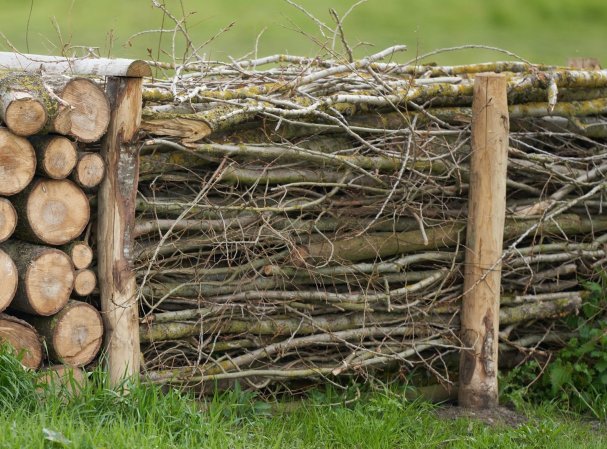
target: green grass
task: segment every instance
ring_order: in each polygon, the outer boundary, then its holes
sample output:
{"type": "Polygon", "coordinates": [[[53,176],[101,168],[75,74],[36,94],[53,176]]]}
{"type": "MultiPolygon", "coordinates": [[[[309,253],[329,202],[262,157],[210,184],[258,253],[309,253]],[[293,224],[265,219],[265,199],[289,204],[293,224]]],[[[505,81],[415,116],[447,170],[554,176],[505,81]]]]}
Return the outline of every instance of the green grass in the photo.
{"type": "Polygon", "coordinates": [[[603,429],[593,430],[577,418],[561,414],[553,407],[529,408],[530,423],[517,428],[491,427],[478,422],[465,420],[445,421],[435,417],[435,407],[427,403],[406,401],[399,390],[377,390],[365,393],[356,400],[343,403],[345,395],[330,391],[316,394],[292,407],[257,400],[254,396],[236,390],[202,402],[172,390],[163,392],[159,387],[143,386],[132,387],[129,394],[122,396],[104,386],[104,378],[98,371],[79,397],[37,391],[35,374],[24,372],[14,358],[0,353],[0,448],[134,448],[314,448],[477,448],[590,448],[607,447],[607,441],[603,429]]]}
{"type": "MultiPolygon", "coordinates": [[[[537,62],[561,64],[570,56],[596,56],[607,65],[607,3],[603,0],[519,0],[497,1],[475,0],[369,0],[357,8],[345,21],[344,29],[350,43],[369,42],[380,48],[399,43],[409,45],[409,51],[403,60],[432,49],[471,43],[479,43],[507,48],[537,62]]],[[[57,54],[68,44],[100,47],[102,55],[146,58],[149,48],[155,56],[159,45],[159,35],[147,34],[127,42],[129,36],[140,31],[161,28],[164,14],[152,6],[151,0],[34,0],[30,18],[31,0],[0,0],[2,32],[19,50],[57,54]]],[[[282,52],[314,55],[318,46],[301,33],[306,33],[325,43],[314,23],[302,13],[282,0],[183,0],[183,11],[190,14],[187,21],[189,31],[195,44],[201,44],[231,22],[236,22],[233,28],[204,48],[203,53],[224,60],[229,56],[239,57],[253,50],[256,37],[265,28],[258,47],[260,55],[282,52]]],[[[334,8],[341,16],[353,4],[354,0],[297,0],[300,4],[328,24],[331,20],[327,9],[334,8]]],[[[485,51],[468,51],[448,54],[438,58],[439,62],[467,62],[504,58],[500,55],[485,51]]],[[[168,8],[178,17],[183,16],[179,0],[164,0],[168,8]]],[[[160,46],[165,50],[170,50],[171,36],[166,34],[160,46]]],[[[374,49],[360,48],[357,55],[369,54],[374,49]]],[[[165,27],[172,25],[165,19],[165,27]]]]}

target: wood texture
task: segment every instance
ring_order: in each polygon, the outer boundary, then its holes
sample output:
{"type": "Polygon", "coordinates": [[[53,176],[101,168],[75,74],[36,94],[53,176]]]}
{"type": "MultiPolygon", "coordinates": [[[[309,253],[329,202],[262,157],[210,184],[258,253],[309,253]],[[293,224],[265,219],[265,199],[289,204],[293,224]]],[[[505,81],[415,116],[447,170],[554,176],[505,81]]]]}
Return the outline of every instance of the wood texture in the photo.
{"type": "Polygon", "coordinates": [[[464,291],[461,313],[461,338],[464,348],[461,353],[460,362],[459,403],[463,407],[487,408],[496,406],[498,401],[497,364],[501,270],[500,260],[502,252],[505,216],[509,121],[506,94],[506,79],[503,75],[481,74],[475,78],[473,102],[472,131],[472,149],[470,171],[469,206],[465,260],[464,291]]]}
{"type": "Polygon", "coordinates": [[[5,310],[10,304],[16,293],[18,285],[18,273],[17,268],[10,256],[4,251],[0,250],[0,312],[5,310]]]}
{"type": "Polygon", "coordinates": [[[70,58],[54,56],[38,55],[9,52],[0,52],[0,68],[38,73],[39,72],[67,75],[88,75],[111,76],[138,77],[151,76],[151,70],[149,66],[145,61],[124,59],[94,58],[70,58]]]}
{"type": "Polygon", "coordinates": [[[22,192],[15,197],[13,203],[17,211],[19,219],[19,225],[14,233],[22,240],[51,245],[63,245],[76,238],[81,234],[88,223],[90,218],[90,208],[88,199],[84,192],[71,181],[38,178],[22,192]]]}
{"type": "Polygon", "coordinates": [[[23,190],[31,181],[35,173],[36,165],[36,158],[34,150],[31,144],[24,138],[15,135],[5,128],[0,128],[0,195],[8,196],[13,195],[23,190]]]}
{"type": "Polygon", "coordinates": [[[87,268],[91,265],[93,258],[93,252],[90,246],[86,242],[82,241],[73,241],[59,248],[63,251],[71,258],[73,263],[76,270],[79,270],[87,268]]]}
{"type": "Polygon", "coordinates": [[[0,198],[0,243],[6,241],[13,233],[16,227],[17,221],[17,215],[15,210],[12,204],[8,199],[4,198],[0,198]]]}
{"type": "Polygon", "coordinates": [[[9,240],[1,245],[2,250],[11,257],[17,268],[19,281],[16,294],[10,306],[13,309],[32,314],[46,316],[55,314],[66,305],[73,288],[74,272],[70,258],[64,253],[56,249],[27,243],[15,240],[9,240]]]}
{"type": "Polygon", "coordinates": [[[55,315],[48,317],[28,317],[28,321],[33,325],[44,339],[48,350],[48,354],[51,361],[77,367],[90,363],[97,355],[101,346],[103,335],[103,324],[99,312],[92,306],[84,302],[71,300],[64,308],[55,315]]]}
{"type": "Polygon", "coordinates": [[[29,139],[35,150],[37,161],[37,173],[41,175],[54,179],[64,179],[70,174],[76,165],[78,158],[75,144],[65,137],[53,135],[47,136],[34,136],[29,139]]]}
{"type": "Polygon", "coordinates": [[[69,104],[71,108],[70,112],[71,124],[70,130],[67,134],[82,142],[93,142],[99,140],[106,132],[109,122],[110,115],[109,102],[105,93],[93,80],[86,78],[73,78],[68,81],[63,88],[58,89],[58,95],[61,99],[69,104]]]}
{"type": "Polygon", "coordinates": [[[5,342],[14,348],[17,354],[22,354],[23,357],[21,361],[24,366],[32,369],[36,369],[40,366],[42,359],[42,347],[38,333],[31,325],[24,321],[5,314],[0,314],[0,341],[5,342]]]}
{"type": "Polygon", "coordinates": [[[76,271],[74,283],[73,293],[78,296],[87,296],[91,294],[94,290],[97,284],[97,278],[95,272],[89,269],[83,269],[76,271]]]}
{"type": "Polygon", "coordinates": [[[106,163],[106,175],[100,187],[98,208],[98,240],[105,243],[98,248],[98,271],[101,299],[101,305],[106,331],[105,343],[108,367],[111,383],[115,385],[126,377],[138,375],[140,362],[137,292],[135,275],[132,267],[133,251],[133,232],[135,216],[135,206],[138,178],[138,156],[136,147],[130,143],[135,137],[140,124],[142,101],[142,80],[134,78],[108,78],[107,89],[112,111],[110,125],[106,136],[103,141],[101,153],[106,163]]]}
{"type": "Polygon", "coordinates": [[[84,189],[91,189],[99,185],[103,179],[105,172],[105,164],[102,157],[98,153],[88,152],[82,152],[78,154],[78,162],[72,174],[71,179],[84,189]]]}

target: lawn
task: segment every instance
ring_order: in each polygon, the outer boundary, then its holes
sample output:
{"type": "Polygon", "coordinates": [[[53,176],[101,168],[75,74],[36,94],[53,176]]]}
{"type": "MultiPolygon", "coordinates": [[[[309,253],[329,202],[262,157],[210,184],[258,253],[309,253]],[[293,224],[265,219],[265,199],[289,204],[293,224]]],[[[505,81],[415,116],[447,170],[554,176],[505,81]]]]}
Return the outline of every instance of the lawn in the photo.
{"type": "MultiPolygon", "coordinates": [[[[360,56],[394,44],[407,44],[410,52],[400,58],[405,60],[432,49],[474,43],[503,47],[533,61],[560,64],[573,56],[591,56],[607,62],[607,3],[603,0],[513,0],[498,2],[479,0],[369,0],[356,7],[343,24],[345,35],[352,46],[362,41],[374,44],[374,48],[359,46],[355,53],[360,56]]],[[[0,0],[2,12],[0,29],[6,38],[3,44],[5,49],[11,48],[6,40],[22,51],[58,54],[68,45],[98,46],[102,55],[145,58],[149,52],[156,57],[159,46],[167,53],[171,53],[172,34],[166,32],[160,42],[158,33],[143,34],[128,41],[132,34],[143,31],[173,27],[174,23],[148,0],[106,0],[102,2],[90,0],[0,0]]],[[[235,22],[230,30],[215,39],[202,50],[207,56],[222,59],[242,56],[254,50],[259,33],[258,54],[265,55],[278,52],[313,55],[318,52],[318,45],[330,43],[332,36],[322,37],[315,22],[284,0],[206,0],[155,0],[164,4],[178,18],[188,15],[186,25],[194,43],[199,45],[210,39],[221,29],[235,22]]],[[[355,1],[351,0],[299,0],[300,4],[326,24],[331,24],[329,9],[333,7],[341,17],[355,1]]],[[[504,58],[498,53],[476,50],[446,54],[435,59],[444,63],[459,63],[504,58]]],[[[182,48],[183,42],[177,38],[176,49],[182,48]]]]}
{"type": "Polygon", "coordinates": [[[404,388],[394,389],[364,387],[362,394],[357,389],[316,391],[297,402],[283,402],[281,398],[268,401],[236,389],[213,398],[198,400],[178,392],[153,386],[131,386],[129,393],[122,395],[104,386],[104,375],[96,371],[77,397],[64,391],[37,388],[36,373],[24,371],[16,359],[5,353],[0,354],[0,448],[7,448],[169,448],[303,448],[386,448],[519,448],[592,448],[607,447],[604,424],[561,413],[553,406],[531,407],[520,404],[529,421],[515,427],[504,425],[491,426],[476,420],[438,418],[438,407],[425,402],[405,400],[404,388]]]}

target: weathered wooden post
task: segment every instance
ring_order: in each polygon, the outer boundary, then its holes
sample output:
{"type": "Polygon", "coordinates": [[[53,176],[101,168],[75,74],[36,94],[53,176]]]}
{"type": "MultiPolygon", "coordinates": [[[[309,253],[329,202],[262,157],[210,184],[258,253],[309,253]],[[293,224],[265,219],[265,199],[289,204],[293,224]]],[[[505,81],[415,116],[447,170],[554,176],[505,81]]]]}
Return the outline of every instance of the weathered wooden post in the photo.
{"type": "MultiPolygon", "coordinates": [[[[135,217],[135,204],[138,180],[138,150],[133,143],[141,121],[142,99],[142,77],[107,77],[107,85],[106,90],[111,104],[111,119],[107,134],[103,141],[101,153],[106,163],[106,176],[99,189],[98,216],[98,272],[100,284],[101,306],[105,329],[105,348],[111,385],[118,385],[123,379],[138,375],[140,364],[138,305],[136,299],[136,278],[132,267],[133,247],[133,229],[135,217]]],[[[150,71],[148,67],[141,75],[149,75],[150,71]]]]}
{"type": "Polygon", "coordinates": [[[475,80],[473,96],[472,121],[472,151],[470,165],[470,179],[463,301],[461,311],[461,340],[464,348],[461,353],[459,383],[459,404],[464,407],[485,408],[496,406],[498,402],[497,361],[501,272],[500,258],[502,253],[505,211],[509,122],[506,89],[506,77],[496,74],[478,74],[475,80]]]}

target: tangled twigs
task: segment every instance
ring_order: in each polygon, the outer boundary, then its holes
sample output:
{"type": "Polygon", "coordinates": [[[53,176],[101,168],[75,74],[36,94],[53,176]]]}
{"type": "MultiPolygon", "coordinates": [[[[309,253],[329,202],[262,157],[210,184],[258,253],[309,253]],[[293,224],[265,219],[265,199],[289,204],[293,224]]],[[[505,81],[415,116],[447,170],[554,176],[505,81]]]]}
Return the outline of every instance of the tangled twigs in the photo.
{"type": "Polygon", "coordinates": [[[501,337],[504,351],[548,351],[568,337],[558,318],[576,311],[584,300],[583,281],[593,279],[606,262],[607,220],[604,210],[607,145],[607,71],[590,72],[516,62],[502,62],[452,67],[405,65],[380,60],[403,48],[395,47],[359,60],[276,56],[220,63],[194,59],[178,66],[179,76],[147,83],[137,221],[138,271],[142,309],[141,333],[147,379],[205,388],[210,382],[225,386],[238,379],[250,388],[297,382],[333,381],[342,376],[384,376],[421,367],[448,384],[454,377],[458,347],[459,301],[463,292],[463,252],[467,209],[471,87],[475,73],[488,70],[504,72],[508,78],[511,124],[505,240],[502,269],[501,337]]]}

